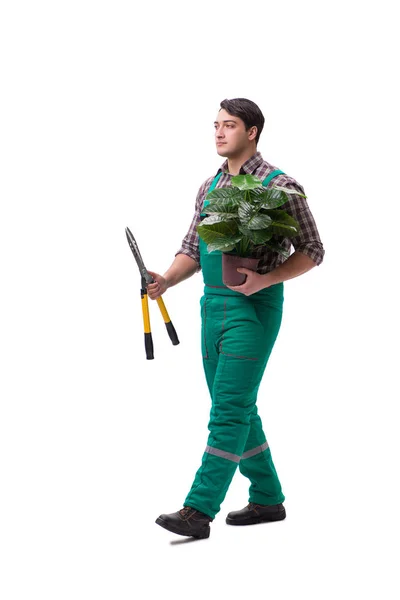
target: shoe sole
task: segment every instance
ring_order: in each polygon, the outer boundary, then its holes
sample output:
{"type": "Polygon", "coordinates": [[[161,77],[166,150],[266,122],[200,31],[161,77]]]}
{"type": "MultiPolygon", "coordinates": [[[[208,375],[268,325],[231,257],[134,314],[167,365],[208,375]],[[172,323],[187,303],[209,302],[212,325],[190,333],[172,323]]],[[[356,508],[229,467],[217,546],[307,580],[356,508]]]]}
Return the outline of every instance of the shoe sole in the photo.
{"type": "Polygon", "coordinates": [[[226,519],[226,523],[230,525],[242,526],[262,523],[267,522],[274,522],[284,520],[286,517],[286,512],[281,514],[264,516],[265,517],[253,517],[249,519],[243,520],[230,519],[228,516],[226,519]]]}
{"type": "Polygon", "coordinates": [[[167,530],[176,534],[184,536],[193,537],[197,539],[207,539],[210,535],[210,527],[207,528],[203,533],[193,534],[186,531],[179,530],[179,529],[169,524],[160,518],[157,518],[155,522],[159,525],[167,530]]]}

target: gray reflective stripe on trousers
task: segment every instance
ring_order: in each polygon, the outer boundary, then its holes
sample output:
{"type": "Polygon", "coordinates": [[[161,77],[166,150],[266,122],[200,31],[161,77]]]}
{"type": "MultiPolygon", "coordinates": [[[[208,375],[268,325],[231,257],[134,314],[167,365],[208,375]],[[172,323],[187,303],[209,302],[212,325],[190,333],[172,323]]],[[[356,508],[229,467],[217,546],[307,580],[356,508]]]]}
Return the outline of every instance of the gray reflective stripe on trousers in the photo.
{"type": "Polygon", "coordinates": [[[268,442],[266,440],[261,446],[257,446],[257,447],[244,453],[241,458],[246,459],[254,456],[262,452],[268,448],[269,446],[268,442]]]}
{"type": "Polygon", "coordinates": [[[227,459],[234,462],[239,463],[240,461],[240,456],[237,455],[232,453],[226,452],[216,448],[209,446],[208,445],[204,451],[208,453],[219,457],[227,459]]]}
{"type": "Polygon", "coordinates": [[[234,462],[239,463],[241,459],[246,459],[256,455],[262,452],[269,447],[267,440],[264,444],[246,452],[241,456],[231,453],[209,446],[206,447],[205,452],[223,458],[230,460],[234,462]]]}

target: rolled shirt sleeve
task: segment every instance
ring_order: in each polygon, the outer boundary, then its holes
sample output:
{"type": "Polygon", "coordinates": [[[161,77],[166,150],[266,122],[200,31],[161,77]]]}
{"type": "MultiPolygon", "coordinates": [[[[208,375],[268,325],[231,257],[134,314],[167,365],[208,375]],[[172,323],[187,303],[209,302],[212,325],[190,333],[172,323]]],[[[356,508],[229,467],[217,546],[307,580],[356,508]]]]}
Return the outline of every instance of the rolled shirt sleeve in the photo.
{"type": "MultiPolygon", "coordinates": [[[[290,239],[295,250],[309,256],[318,266],[322,263],[325,253],[315,221],[306,199],[299,195],[295,194],[290,194],[288,202],[280,207],[291,215],[295,219],[299,222],[300,232],[296,237],[290,239]]],[[[283,182],[284,187],[304,194],[303,187],[296,182],[283,182]]]]}

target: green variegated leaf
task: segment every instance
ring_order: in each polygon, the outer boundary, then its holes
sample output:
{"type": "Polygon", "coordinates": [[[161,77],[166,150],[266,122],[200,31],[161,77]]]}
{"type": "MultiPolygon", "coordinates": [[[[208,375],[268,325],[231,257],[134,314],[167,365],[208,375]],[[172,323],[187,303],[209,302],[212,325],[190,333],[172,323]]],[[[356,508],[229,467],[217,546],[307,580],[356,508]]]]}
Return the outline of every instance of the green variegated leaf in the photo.
{"type": "Polygon", "coordinates": [[[238,215],[240,219],[242,225],[250,229],[262,229],[268,227],[271,221],[271,219],[264,214],[259,213],[260,209],[260,205],[255,205],[249,201],[246,200],[241,203],[238,209],[238,215]]]}
{"type": "Polygon", "coordinates": [[[233,198],[225,198],[223,199],[218,199],[210,201],[204,208],[204,212],[207,214],[217,214],[215,213],[222,214],[233,213],[237,214],[238,205],[239,205],[238,201],[233,198]]]}
{"type": "Polygon", "coordinates": [[[233,221],[218,222],[213,224],[204,224],[204,220],[197,228],[199,235],[207,245],[208,252],[211,252],[216,250],[225,251],[227,252],[233,250],[235,244],[241,240],[242,236],[238,230],[237,223],[233,221]]]}
{"type": "Polygon", "coordinates": [[[288,201],[288,198],[283,192],[270,189],[260,192],[256,190],[250,191],[251,199],[253,202],[259,205],[263,208],[268,208],[272,209],[280,206],[284,204],[288,201]]]}
{"type": "Polygon", "coordinates": [[[239,199],[242,195],[241,191],[236,188],[228,187],[230,188],[222,188],[216,189],[210,192],[205,198],[210,201],[213,200],[233,200],[237,197],[239,199]]]}
{"type": "Polygon", "coordinates": [[[238,236],[238,228],[236,223],[233,219],[232,221],[220,222],[212,224],[204,224],[203,225],[204,221],[197,226],[197,230],[199,235],[203,240],[206,244],[210,244],[216,241],[224,240],[228,240],[232,244],[236,243],[232,240],[238,236]]]}
{"type": "Polygon", "coordinates": [[[238,175],[233,177],[231,181],[232,186],[241,190],[248,190],[256,188],[262,186],[262,181],[257,177],[253,175],[247,175],[238,175]]]}
{"type": "Polygon", "coordinates": [[[235,244],[241,241],[241,237],[237,237],[231,243],[225,240],[216,241],[207,245],[207,250],[209,253],[215,251],[229,252],[233,250],[235,248],[235,244]]]}
{"type": "Polygon", "coordinates": [[[252,230],[240,225],[239,226],[239,230],[244,236],[249,238],[254,245],[259,245],[271,239],[272,235],[273,235],[271,231],[264,229],[256,230],[252,230]]]}
{"type": "Polygon", "coordinates": [[[256,213],[259,211],[259,207],[254,205],[250,202],[246,200],[243,200],[240,204],[238,208],[238,215],[242,224],[247,224],[247,223],[252,217],[256,213]]]}
{"type": "Polygon", "coordinates": [[[298,235],[298,230],[292,225],[281,223],[276,222],[272,222],[271,225],[271,229],[273,233],[281,236],[288,237],[294,237],[298,235]]]}
{"type": "Polygon", "coordinates": [[[216,223],[225,222],[237,218],[237,215],[228,213],[221,213],[219,214],[214,214],[204,218],[201,222],[202,225],[210,225],[216,223]]]}
{"type": "Polygon", "coordinates": [[[250,229],[263,229],[268,227],[271,222],[271,218],[267,215],[259,212],[261,206],[257,205],[255,206],[250,202],[245,201],[240,204],[238,211],[238,214],[242,225],[250,229]]]}
{"type": "Polygon", "coordinates": [[[257,213],[247,222],[247,226],[249,229],[256,230],[268,228],[271,224],[271,218],[267,215],[261,213],[257,213]]]}
{"type": "Polygon", "coordinates": [[[265,210],[265,214],[267,214],[272,220],[271,229],[274,233],[288,237],[292,237],[300,233],[300,228],[298,222],[286,212],[282,210],[265,210]]]}
{"type": "Polygon", "coordinates": [[[307,198],[307,196],[298,191],[291,189],[285,188],[287,187],[278,186],[274,185],[276,186],[271,186],[270,190],[275,189],[283,192],[286,194],[295,194],[300,196],[304,198],[307,198]]]}
{"type": "Polygon", "coordinates": [[[283,248],[282,247],[279,243],[272,241],[270,241],[265,244],[267,248],[268,248],[282,255],[287,259],[290,255],[290,251],[287,250],[283,248]]]}

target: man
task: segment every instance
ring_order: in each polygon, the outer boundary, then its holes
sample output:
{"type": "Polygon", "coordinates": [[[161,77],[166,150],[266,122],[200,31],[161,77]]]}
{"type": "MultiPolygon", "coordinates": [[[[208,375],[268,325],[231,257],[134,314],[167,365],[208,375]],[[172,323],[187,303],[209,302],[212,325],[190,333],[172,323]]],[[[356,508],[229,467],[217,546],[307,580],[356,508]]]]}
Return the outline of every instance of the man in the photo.
{"type": "Polygon", "coordinates": [[[279,331],[282,316],[283,282],[303,274],[323,261],[324,251],[314,220],[303,194],[304,190],[297,182],[265,161],[257,150],[257,144],[264,125],[264,118],[258,106],[248,99],[223,100],[214,125],[217,154],[227,159],[216,174],[206,180],[198,192],[193,221],[171,266],[163,276],[151,271],[156,282],[148,286],[148,297],[155,299],[171,287],[188,278],[201,269],[204,277],[204,294],[201,299],[203,364],[212,402],[209,425],[209,436],[201,464],[181,510],[175,513],[161,515],[155,522],[176,534],[206,539],[210,533],[210,523],[219,511],[237,467],[250,481],[249,504],[241,510],[229,513],[225,521],[232,525],[244,525],[285,519],[286,513],[283,504],[284,496],[256,407],[257,392],[270,354],[279,331]],[[216,279],[216,273],[220,273],[221,253],[208,253],[205,243],[200,243],[196,228],[201,219],[205,199],[211,189],[230,186],[232,177],[239,174],[253,174],[263,181],[263,186],[278,185],[300,193],[291,195],[282,208],[298,221],[301,233],[290,242],[287,238],[281,245],[289,250],[292,243],[295,251],[287,259],[263,246],[258,250],[259,264],[257,271],[237,269],[248,277],[241,286],[231,287],[216,279]]]}

